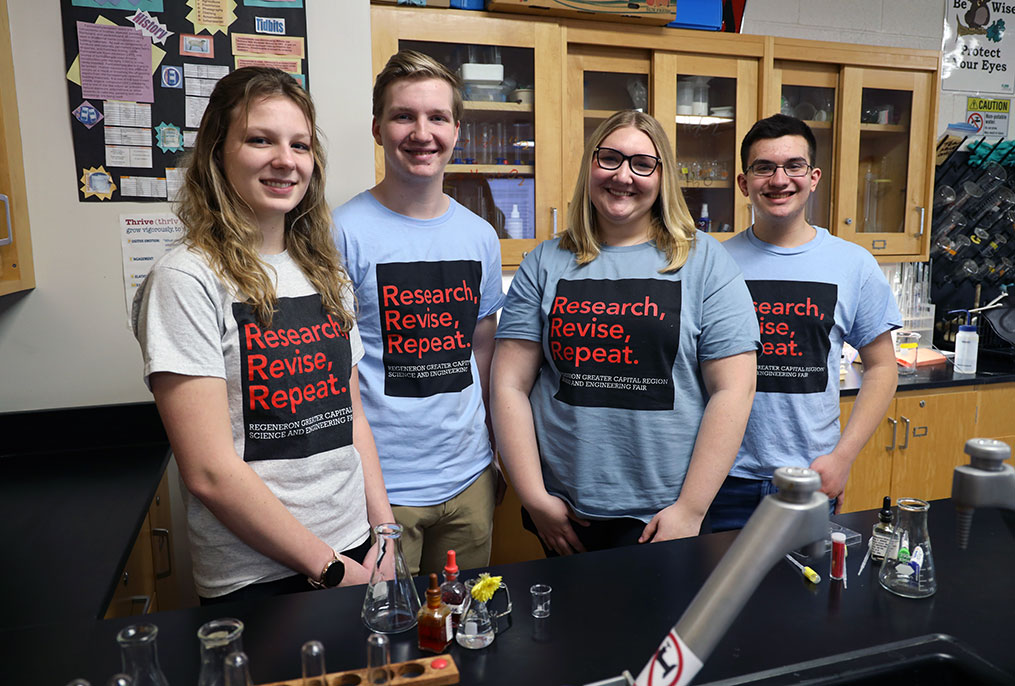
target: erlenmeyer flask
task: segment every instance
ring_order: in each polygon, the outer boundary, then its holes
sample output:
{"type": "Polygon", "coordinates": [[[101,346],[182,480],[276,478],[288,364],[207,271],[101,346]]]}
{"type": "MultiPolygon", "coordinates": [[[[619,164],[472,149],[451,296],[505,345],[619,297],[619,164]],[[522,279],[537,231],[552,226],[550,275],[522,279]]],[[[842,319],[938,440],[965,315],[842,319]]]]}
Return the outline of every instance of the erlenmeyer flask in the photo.
{"type": "Polygon", "coordinates": [[[232,618],[221,618],[207,622],[199,628],[197,634],[200,644],[201,666],[198,682],[198,686],[224,686],[224,659],[233,652],[243,652],[242,641],[242,634],[244,626],[240,620],[232,618]]]}
{"type": "Polygon", "coordinates": [[[900,498],[898,502],[895,529],[879,573],[879,581],[884,588],[900,596],[912,598],[921,598],[933,595],[937,588],[935,569],[927,525],[927,515],[930,505],[925,501],[914,498],[900,498]]]}
{"type": "Polygon", "coordinates": [[[400,538],[403,528],[394,522],[377,525],[374,530],[377,553],[366,592],[361,614],[364,624],[372,631],[380,633],[399,633],[415,626],[417,614],[420,608],[420,601],[401,550],[400,538]]]}
{"type": "Polygon", "coordinates": [[[118,633],[116,639],[120,647],[123,672],[130,676],[133,681],[134,686],[168,686],[168,682],[159,665],[156,640],[158,629],[155,625],[149,624],[127,626],[118,633]]]}

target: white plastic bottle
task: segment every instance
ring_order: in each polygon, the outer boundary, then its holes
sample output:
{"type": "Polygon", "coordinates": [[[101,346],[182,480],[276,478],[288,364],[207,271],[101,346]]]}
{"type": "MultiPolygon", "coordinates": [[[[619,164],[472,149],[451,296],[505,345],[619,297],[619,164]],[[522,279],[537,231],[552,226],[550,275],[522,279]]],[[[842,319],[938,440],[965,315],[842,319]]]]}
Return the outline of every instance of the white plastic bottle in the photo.
{"type": "Polygon", "coordinates": [[[510,239],[520,239],[524,237],[524,226],[517,204],[513,204],[511,212],[509,216],[505,218],[504,227],[505,232],[510,239]]]}
{"type": "Polygon", "coordinates": [[[978,340],[977,327],[968,323],[959,326],[959,331],[956,336],[955,343],[954,371],[963,374],[975,374],[977,366],[978,340]]]}
{"type": "Polygon", "coordinates": [[[699,230],[706,233],[710,231],[711,222],[709,216],[708,207],[707,203],[702,203],[701,215],[696,225],[699,230]]]}

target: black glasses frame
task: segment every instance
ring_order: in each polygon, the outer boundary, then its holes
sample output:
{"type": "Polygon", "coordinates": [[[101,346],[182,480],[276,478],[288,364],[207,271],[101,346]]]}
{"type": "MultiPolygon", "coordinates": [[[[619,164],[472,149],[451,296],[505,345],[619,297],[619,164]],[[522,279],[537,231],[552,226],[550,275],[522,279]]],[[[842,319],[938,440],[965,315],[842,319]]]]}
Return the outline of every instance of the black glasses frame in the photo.
{"type": "MultiPolygon", "coordinates": [[[[809,163],[805,163],[804,171],[800,174],[791,174],[787,168],[787,165],[783,165],[773,164],[769,162],[760,162],[760,164],[771,165],[773,168],[771,174],[762,174],[757,172],[755,168],[758,163],[757,162],[747,167],[745,171],[753,174],[758,177],[767,178],[773,176],[778,169],[783,169],[786,176],[794,178],[801,178],[807,176],[815,167],[809,163]]],[[[788,164],[796,164],[794,161],[788,164]]]]}
{"type": "Polygon", "coordinates": [[[594,149],[594,157],[598,166],[602,169],[612,171],[620,168],[626,160],[630,170],[633,174],[644,177],[652,176],[661,163],[661,159],[656,156],[645,154],[625,155],[621,152],[612,148],[600,146],[594,149]],[[654,160],[655,164],[650,172],[644,173],[635,170],[632,160],[637,157],[640,158],[646,158],[654,160]],[[599,155],[600,151],[606,151],[617,154],[621,159],[619,163],[612,167],[604,165],[599,155]]]}

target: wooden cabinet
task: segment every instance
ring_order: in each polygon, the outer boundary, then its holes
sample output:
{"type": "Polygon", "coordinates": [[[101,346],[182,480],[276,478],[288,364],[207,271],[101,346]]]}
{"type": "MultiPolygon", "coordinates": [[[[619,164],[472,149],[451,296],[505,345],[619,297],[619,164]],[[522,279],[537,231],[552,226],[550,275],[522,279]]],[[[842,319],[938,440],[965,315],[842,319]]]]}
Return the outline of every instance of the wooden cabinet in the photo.
{"type": "MultiPolygon", "coordinates": [[[[531,194],[532,222],[527,221],[525,239],[505,238],[502,243],[504,266],[517,265],[525,251],[563,228],[585,141],[597,125],[617,109],[642,108],[663,123],[676,148],[685,196],[695,218],[707,203],[713,231],[719,239],[745,228],[752,222],[750,203],[736,190],[740,141],[757,118],[785,110],[809,122],[818,141],[817,161],[824,174],[808,210],[809,220],[861,245],[885,261],[926,260],[928,255],[939,54],[931,51],[866,46],[536,17],[512,18],[490,13],[372,6],[374,73],[399,47],[421,49],[455,67],[471,54],[499,46],[482,59],[499,59],[514,83],[533,83],[534,105],[466,102],[467,123],[502,122],[508,127],[531,120],[535,153],[533,165],[450,164],[448,192],[460,195],[497,227],[507,208],[498,188],[483,202],[468,198],[507,177],[531,194]]],[[[378,150],[377,174],[383,176],[383,158],[378,150]]]]}
{"type": "MultiPolygon", "coordinates": [[[[968,457],[963,451],[966,440],[975,437],[997,438],[1015,446],[1015,423],[1011,418],[1010,409],[1015,401],[1015,384],[899,392],[896,396],[885,418],[858,457],[852,468],[844,499],[843,512],[879,508],[884,495],[890,495],[894,501],[901,497],[915,497],[930,500],[950,497],[954,467],[968,463],[968,457]]],[[[842,399],[840,423],[845,426],[854,403],[854,398],[842,399]]]]}
{"type": "Polygon", "coordinates": [[[10,29],[6,0],[0,0],[0,83],[4,84],[0,91],[0,296],[34,288],[35,284],[20,131],[10,37],[10,29]]]}
{"type": "Polygon", "coordinates": [[[168,480],[164,473],[124,568],[121,572],[113,597],[106,611],[105,618],[123,617],[179,608],[179,592],[173,572],[173,564],[168,480]]]}

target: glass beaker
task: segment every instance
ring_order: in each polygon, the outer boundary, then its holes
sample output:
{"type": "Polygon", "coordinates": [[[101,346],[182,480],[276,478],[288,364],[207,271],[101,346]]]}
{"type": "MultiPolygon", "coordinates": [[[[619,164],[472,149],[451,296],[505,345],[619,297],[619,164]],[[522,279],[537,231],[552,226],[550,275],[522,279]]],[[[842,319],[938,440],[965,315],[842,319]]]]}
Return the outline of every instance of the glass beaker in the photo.
{"type": "Polygon", "coordinates": [[[130,676],[133,681],[134,686],[168,686],[168,682],[159,665],[156,640],[158,629],[155,625],[149,624],[127,626],[116,635],[116,640],[120,647],[123,672],[130,676]]]}
{"type": "Polygon", "coordinates": [[[930,505],[926,501],[914,498],[900,498],[897,503],[897,509],[895,529],[879,573],[879,581],[885,589],[902,597],[921,598],[933,595],[937,588],[935,570],[927,524],[927,515],[930,505]]]}
{"type": "Polygon", "coordinates": [[[243,652],[242,641],[242,634],[244,627],[242,621],[234,618],[219,618],[205,623],[199,629],[197,634],[200,644],[201,667],[197,686],[224,686],[224,660],[230,653],[243,652]]]}
{"type": "Polygon", "coordinates": [[[919,343],[921,335],[915,332],[907,332],[900,331],[896,333],[896,355],[898,367],[898,374],[901,376],[915,374],[917,370],[919,343]]]}
{"type": "Polygon", "coordinates": [[[465,585],[472,600],[469,608],[459,624],[456,640],[461,646],[472,649],[477,649],[485,647],[492,643],[496,633],[501,630],[498,620],[510,616],[512,605],[508,586],[502,581],[494,596],[500,591],[504,590],[504,599],[505,605],[503,609],[498,610],[489,606],[493,599],[484,602],[476,599],[472,594],[472,589],[479,581],[478,577],[466,581],[465,585]]]}
{"type": "Polygon", "coordinates": [[[380,633],[398,633],[415,627],[420,606],[420,600],[401,550],[400,542],[402,527],[396,523],[384,523],[376,526],[374,530],[377,552],[366,591],[361,614],[362,621],[372,631],[380,633]]]}

